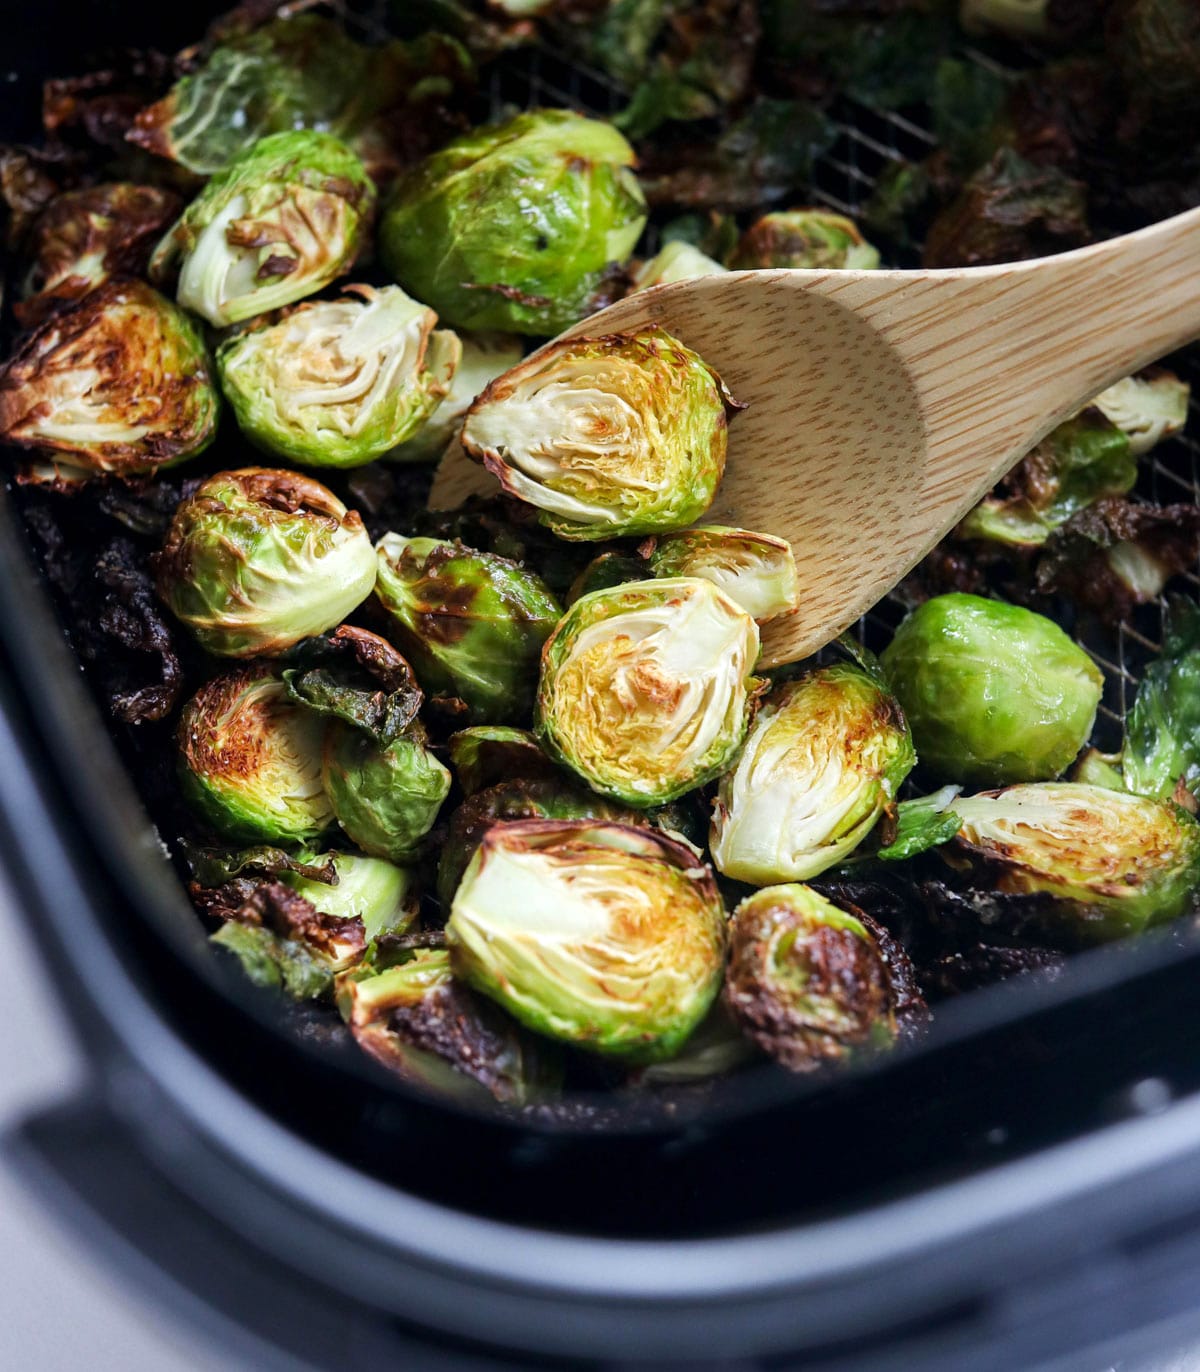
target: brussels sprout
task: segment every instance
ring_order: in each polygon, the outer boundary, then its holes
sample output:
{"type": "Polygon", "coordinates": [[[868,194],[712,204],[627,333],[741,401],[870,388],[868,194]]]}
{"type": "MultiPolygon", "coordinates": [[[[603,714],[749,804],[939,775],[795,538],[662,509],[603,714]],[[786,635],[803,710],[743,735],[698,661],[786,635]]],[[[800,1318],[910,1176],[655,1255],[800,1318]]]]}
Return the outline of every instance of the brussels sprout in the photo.
{"type": "Polygon", "coordinates": [[[297,131],[264,137],[212,178],[155,250],[150,266],[152,279],[161,284],[178,271],[178,303],[216,325],[227,325],[279,308],[313,294],[350,268],[365,240],[374,203],[374,190],[359,159],[343,144],[325,132],[297,131]]]}
{"type": "Polygon", "coordinates": [[[734,768],[722,778],[713,814],[710,842],[714,863],[725,876],[759,885],[809,878],[833,866],[856,848],[896,799],[897,792],[916,761],[904,716],[893,698],[869,674],[850,664],[840,664],[813,672],[775,689],[764,701],[734,768]]]}
{"type": "Polygon", "coordinates": [[[781,268],[871,270],[880,267],[879,251],[865,240],[853,220],[825,209],[809,208],[772,212],[761,217],[745,231],[726,263],[731,270],[781,268]]]}
{"type": "Polygon", "coordinates": [[[1145,670],[1126,724],[1127,733],[1122,770],[1125,786],[1139,794],[1162,798],[1175,798],[1192,809],[1200,795],[1200,606],[1182,597],[1171,597],[1164,619],[1162,655],[1145,670]]]}
{"type": "Polygon", "coordinates": [[[1122,769],[1122,754],[1106,754],[1093,747],[1089,747],[1082,753],[1067,774],[1067,779],[1072,782],[1118,790],[1131,789],[1125,785],[1122,769]]]}
{"type": "Polygon", "coordinates": [[[639,807],[663,804],[719,775],[729,764],[744,738],[758,684],[752,673],[760,648],[755,622],[709,581],[693,577],[630,584],[586,596],[571,608],[545,647],[534,728],[550,755],[582,776],[593,788],[639,807]]]}
{"type": "Polygon", "coordinates": [[[667,243],[658,254],[644,262],[634,273],[634,286],[639,290],[683,280],[723,273],[727,268],[690,243],[676,240],[667,243]]]}
{"type": "Polygon", "coordinates": [[[725,939],[725,913],[710,872],[686,846],[653,831],[619,824],[529,820],[493,826],[486,834],[457,891],[446,930],[454,971],[534,1030],[590,1050],[634,1062],[649,1062],[672,1056],[703,1018],[720,989],[725,939]]]}
{"type": "Polygon", "coordinates": [[[572,584],[565,601],[568,607],[584,597],[596,591],[605,590],[640,580],[652,579],[652,570],[645,557],[609,550],[592,559],[583,569],[572,584]]]}
{"type": "Polygon", "coordinates": [[[352,972],[339,979],[337,990],[339,1008],[358,1044],[372,1057],[408,1083],[469,1102],[490,1097],[504,1103],[523,1105],[554,1093],[561,1081],[562,1065],[553,1046],[535,1040],[488,1001],[476,995],[452,976],[449,953],[443,949],[420,949],[406,962],[375,972],[352,972]]]}
{"type": "Polygon", "coordinates": [[[216,352],[223,390],[243,431],[259,448],[309,466],[354,468],[380,456],[419,431],[447,393],[462,350],[454,333],[434,329],[437,316],[396,287],[353,285],[338,299],[299,304],[230,338],[216,352]]]}
{"type": "Polygon", "coordinates": [[[799,608],[799,590],[795,560],[790,545],[783,539],[730,527],[704,526],[656,539],[648,555],[651,569],[656,577],[699,577],[711,581],[760,624],[799,608]]]}
{"type": "Polygon", "coordinates": [[[1096,397],[1090,404],[1128,436],[1133,456],[1142,456],[1163,440],[1181,432],[1187,423],[1190,394],[1189,384],[1164,368],[1151,368],[1139,374],[1122,379],[1096,397]]]}
{"type": "Polygon", "coordinates": [[[411,874],[403,868],[377,858],[344,852],[335,852],[324,856],[332,863],[336,879],[333,883],[322,882],[292,871],[280,873],[278,880],[303,897],[321,914],[345,921],[359,921],[368,942],[385,935],[403,933],[411,927],[417,915],[416,890],[411,874]]]}
{"type": "Polygon", "coordinates": [[[589,540],[673,530],[691,523],[709,507],[724,471],[728,413],[736,407],[718,376],[696,355],[656,325],[634,333],[564,340],[549,345],[492,383],[468,410],[462,432],[463,448],[497,477],[505,491],[541,509],[541,521],[566,540],[589,540]]]}
{"type": "Polygon", "coordinates": [[[399,462],[433,461],[441,455],[461,425],[462,418],[473,401],[491,381],[521,361],[523,349],[519,339],[501,333],[461,337],[461,357],[451,379],[449,391],[419,430],[388,454],[388,461],[399,462]]]}
{"type": "Polygon", "coordinates": [[[632,168],[635,155],[626,140],[610,125],[562,110],[539,110],[463,135],[401,176],[393,188],[381,222],[380,249],[384,264],[402,286],[437,310],[445,323],[467,329],[494,329],[552,336],[602,306],[611,265],[626,262],[645,224],[645,204],[632,168]]]}
{"type": "Polygon", "coordinates": [[[853,1061],[868,1053],[892,1047],[901,1031],[896,1015],[903,992],[900,983],[913,977],[902,949],[859,909],[848,913],[806,885],[786,884],[764,888],[746,899],[735,909],[730,928],[730,948],[724,1000],[740,1028],[759,1048],[794,1072],[807,1073],[853,1061]]]}
{"type": "Polygon", "coordinates": [[[559,771],[542,750],[533,735],[525,730],[506,726],[487,725],[471,727],[452,734],[447,743],[454,772],[464,793],[468,796],[503,781],[560,777],[559,771]]]}
{"type": "Polygon", "coordinates": [[[461,880],[485,834],[498,822],[533,819],[544,820],[595,820],[637,824],[644,822],[637,813],[557,776],[550,778],[529,777],[503,780],[469,796],[452,815],[440,855],[437,888],[438,898],[448,910],[461,880]]]}
{"type": "Polygon", "coordinates": [[[1080,3],[1076,0],[960,0],[960,23],[969,32],[989,31],[1020,39],[1067,41],[1079,37],[1094,19],[1096,11],[1104,7],[1080,3]]]}
{"type": "Polygon", "coordinates": [[[1070,783],[1019,785],[958,800],[955,807],[963,822],[956,846],[986,878],[988,887],[1000,897],[1028,896],[1019,906],[1020,925],[1068,946],[1098,942],[1136,933],[1194,908],[1200,875],[1200,824],[1173,803],[1100,787],[1070,783]]]}
{"type": "Polygon", "coordinates": [[[0,370],[0,439],[33,450],[55,476],[69,481],[110,474],[122,477],[144,475],[175,464],[204,450],[215,434],[219,406],[206,351],[197,330],[185,314],[141,281],[111,281],[44,321],[0,370]]]}
{"type": "Polygon", "coordinates": [[[227,671],[204,684],[184,707],[178,730],[180,781],[186,800],[213,829],[234,840],[308,843],[324,834],[335,818],[321,782],[323,719],[289,700],[286,686],[265,663],[227,671]]]}
{"type": "Polygon", "coordinates": [[[378,598],[393,620],[399,644],[413,661],[419,677],[430,690],[462,700],[473,723],[495,723],[527,715],[541,648],[560,617],[561,609],[540,578],[517,563],[449,541],[387,534],[378,544],[378,598]]]}
{"type": "Polygon", "coordinates": [[[398,862],[409,860],[434,823],[451,786],[451,774],[431,753],[420,736],[402,736],[383,748],[366,732],[335,721],[326,733],[321,771],[322,783],[334,815],[347,835],[368,854],[398,862]]]}
{"type": "Polygon", "coordinates": [[[1137,466],[1128,436],[1097,409],[1089,408],[1055,428],[1002,483],[1001,492],[986,497],[959,525],[954,536],[963,539],[980,539],[1018,546],[1038,546],[1077,513],[1103,497],[1126,494],[1136,482],[1137,466]]]}
{"type": "Polygon", "coordinates": [[[932,598],[903,620],[881,662],[908,720],[922,766],[948,780],[989,785],[1057,777],[1071,763],[1091,732],[1103,686],[1103,675],[1083,650],[1049,619],[1023,608],[980,597],[955,593],[932,598]]]}
{"type": "Polygon", "coordinates": [[[36,324],[62,302],[75,301],[115,276],[132,276],[142,273],[154,245],[179,212],[183,203],[175,193],[155,187],[121,183],[106,183],[57,195],[37,217],[26,249],[31,264],[22,282],[21,299],[13,304],[14,314],[23,325],[36,324]]]}
{"type": "Polygon", "coordinates": [[[278,653],[301,640],[334,627],[369,594],[375,582],[375,562],[370,540],[356,511],[349,511],[324,485],[291,471],[247,468],[213,475],[178,505],[155,568],[160,596],[207,650],[222,656],[242,657],[278,653]]]}

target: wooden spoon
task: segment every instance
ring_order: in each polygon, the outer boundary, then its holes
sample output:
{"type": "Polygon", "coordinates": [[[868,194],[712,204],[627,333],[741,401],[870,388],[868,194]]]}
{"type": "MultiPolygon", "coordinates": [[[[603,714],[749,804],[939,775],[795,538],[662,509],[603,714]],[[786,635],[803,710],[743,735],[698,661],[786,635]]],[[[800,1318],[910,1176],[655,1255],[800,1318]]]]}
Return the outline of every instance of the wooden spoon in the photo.
{"type": "MultiPolygon", "coordinates": [[[[567,335],[613,334],[656,320],[715,367],[747,410],[732,421],[726,475],[705,520],[785,536],[794,547],[803,599],[797,612],[764,628],[762,666],[778,665],[809,655],[858,618],[909,571],[1035,443],[1080,405],[1120,378],[1200,335],[1200,209],[1137,232],[1056,257],[986,268],[932,271],[739,271],[664,285],[626,298],[575,326],[567,335]]],[[[495,491],[498,483],[455,446],[441,462],[429,503],[451,509],[470,493],[495,491]]]]}

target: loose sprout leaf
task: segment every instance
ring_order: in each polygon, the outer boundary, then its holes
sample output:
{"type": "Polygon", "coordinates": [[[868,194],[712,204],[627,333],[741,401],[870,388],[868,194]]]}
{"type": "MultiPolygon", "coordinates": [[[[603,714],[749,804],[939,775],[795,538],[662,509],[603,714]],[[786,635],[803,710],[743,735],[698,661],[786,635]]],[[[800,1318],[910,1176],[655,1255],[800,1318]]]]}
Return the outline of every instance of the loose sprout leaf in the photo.
{"type": "Polygon", "coordinates": [[[896,808],[894,837],[879,849],[875,856],[885,861],[904,861],[950,841],[960,832],[962,821],[952,807],[954,797],[958,794],[959,787],[947,787],[932,795],[899,803],[896,808]]]}
{"type": "Polygon", "coordinates": [[[468,796],[504,781],[512,780],[552,778],[561,775],[554,763],[542,750],[533,734],[525,730],[506,726],[476,726],[451,734],[447,745],[454,771],[464,794],[468,796]]]}
{"type": "Polygon", "coordinates": [[[285,872],[294,872],[312,881],[334,884],[338,880],[336,870],[329,856],[314,856],[304,853],[296,854],[268,845],[237,849],[212,848],[181,840],[181,846],[192,877],[200,886],[213,887],[248,873],[276,877],[285,872]]]}
{"type": "Polygon", "coordinates": [[[1200,608],[1191,600],[1177,595],[1170,599],[1165,623],[1162,656],[1146,669],[1128,718],[1123,769],[1125,784],[1136,793],[1164,798],[1177,797],[1179,786],[1184,787],[1193,807],[1200,796],[1200,608]]]}

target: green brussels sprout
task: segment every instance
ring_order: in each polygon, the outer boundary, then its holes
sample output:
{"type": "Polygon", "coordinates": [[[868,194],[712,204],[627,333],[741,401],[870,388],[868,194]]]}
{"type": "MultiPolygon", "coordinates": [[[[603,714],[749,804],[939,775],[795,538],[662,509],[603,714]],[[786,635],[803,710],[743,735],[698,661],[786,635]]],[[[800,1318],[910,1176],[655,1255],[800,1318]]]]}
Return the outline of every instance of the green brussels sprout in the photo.
{"type": "Polygon", "coordinates": [[[525,730],[508,726],[485,725],[471,727],[452,734],[448,741],[448,748],[454,772],[465,795],[469,796],[503,781],[561,777],[561,773],[541,749],[532,733],[525,730]]]}
{"type": "Polygon", "coordinates": [[[21,283],[21,299],[13,303],[13,313],[23,326],[37,324],[62,303],[77,300],[115,276],[138,276],[144,269],[155,244],[183,206],[178,195],[160,188],[119,182],[101,184],[60,194],[50,201],[33,224],[26,247],[30,265],[21,283]]]}
{"type": "Polygon", "coordinates": [[[959,18],[963,28],[969,32],[993,32],[1017,39],[1070,41],[1082,35],[1103,6],[1081,4],[1076,0],[960,0],[959,18]]]}
{"type": "Polygon", "coordinates": [[[326,732],[321,769],[322,783],[334,816],[351,840],[369,854],[401,863],[410,859],[434,823],[451,786],[451,774],[431,753],[420,735],[403,736],[384,746],[365,731],[334,721],[326,732]]]}
{"type": "Polygon", "coordinates": [[[1058,426],[1006,477],[999,491],[986,497],[958,526],[954,535],[961,539],[979,539],[1017,546],[1039,546],[1073,516],[1105,496],[1125,495],[1135,484],[1138,469],[1128,436],[1096,408],[1089,408],[1058,426]]]}
{"type": "Polygon", "coordinates": [[[1089,747],[1082,753],[1067,774],[1067,779],[1072,782],[1118,790],[1132,789],[1126,786],[1122,770],[1123,754],[1106,754],[1093,747],[1089,747]]]}
{"type": "Polygon", "coordinates": [[[31,479],[76,481],[103,475],[142,476],[176,464],[205,450],[215,435],[219,404],[204,343],[194,325],[181,310],[139,280],[122,280],[105,283],[76,303],[51,315],[29,335],[0,371],[0,440],[34,450],[36,465],[30,468],[31,479]]]}
{"type": "Polygon", "coordinates": [[[650,568],[656,577],[699,577],[711,581],[760,624],[799,608],[799,588],[795,560],[790,545],[783,539],[727,526],[702,526],[656,539],[648,554],[650,568]]]}
{"type": "Polygon", "coordinates": [[[346,146],[327,133],[296,131],[264,137],[212,178],[157,247],[150,263],[151,278],[161,285],[178,271],[177,298],[180,304],[218,327],[283,307],[312,294],[349,269],[365,241],[374,203],[374,189],[360,161],[346,146]]]}
{"type": "Polygon", "coordinates": [[[391,462],[416,462],[433,461],[440,457],[461,426],[462,418],[471,404],[490,382],[521,361],[523,349],[519,340],[509,335],[484,334],[460,338],[461,358],[453,373],[448,392],[422,426],[387,455],[391,462]]]}
{"type": "Polygon", "coordinates": [[[1095,397],[1091,404],[1127,436],[1134,457],[1145,455],[1160,442],[1181,432],[1187,423],[1190,395],[1190,386],[1167,369],[1156,367],[1122,379],[1095,397]]]}
{"type": "Polygon", "coordinates": [[[461,543],[388,534],[377,544],[378,570],[377,596],[394,623],[398,643],[414,663],[418,676],[431,691],[462,700],[473,723],[497,723],[526,715],[533,697],[537,665],[542,647],[561,615],[560,607],[539,577],[513,561],[464,547],[461,543]]]}
{"type": "Polygon", "coordinates": [[[1162,652],[1158,660],[1150,664],[1143,675],[1126,722],[1126,739],[1122,763],[1123,784],[1135,793],[1160,798],[1173,798],[1192,809],[1200,795],[1200,606],[1182,596],[1172,596],[1164,616],[1162,652]]]}
{"type": "Polygon", "coordinates": [[[323,882],[293,871],[279,873],[278,880],[308,901],[322,915],[345,921],[359,921],[368,943],[384,936],[404,933],[411,927],[418,913],[416,888],[411,872],[388,861],[347,852],[335,852],[318,857],[317,861],[331,861],[336,879],[333,883],[323,882]]]}
{"type": "Polygon", "coordinates": [[[845,911],[808,886],[784,883],[755,892],[736,908],[730,926],[730,948],[724,1000],[736,1023],[754,1044],[790,1070],[804,1074],[851,1062],[869,1053],[893,1047],[901,1032],[897,1011],[913,971],[900,947],[860,910],[845,911]]]}
{"type": "Polygon", "coordinates": [[[548,820],[595,820],[634,824],[645,823],[638,813],[599,796],[586,788],[570,783],[559,774],[553,777],[533,777],[506,779],[469,795],[452,815],[440,854],[437,885],[438,898],[446,910],[450,907],[459,884],[485,834],[495,823],[529,819],[548,820]]]}
{"type": "Polygon", "coordinates": [[[945,786],[933,794],[900,802],[895,808],[895,823],[889,840],[876,850],[873,857],[885,861],[905,861],[950,841],[961,830],[961,820],[952,804],[962,788],[956,786],[945,786]]]}
{"type": "Polygon", "coordinates": [[[592,787],[638,808],[664,804],[725,771],[742,742],[759,684],[752,674],[759,652],[759,633],[753,620],[710,582],[696,578],[677,578],[630,584],[589,594],[572,606],[544,648],[534,730],[550,755],[580,775],[592,787]]]}
{"type": "Polygon", "coordinates": [[[180,783],[187,803],[215,830],[233,840],[310,843],[330,829],[334,816],[320,779],[324,720],[289,699],[286,686],[266,663],[230,669],[203,685],[183,708],[178,730],[180,783]]]}
{"type": "Polygon", "coordinates": [[[285,309],[279,317],[259,322],[223,343],[216,354],[222,386],[243,432],[261,449],[306,465],[338,468],[359,466],[384,454],[419,431],[448,393],[462,350],[455,334],[434,328],[437,316],[396,287],[351,285],[339,299],[308,302],[285,309]]]}
{"type": "Polygon", "coordinates": [[[1194,909],[1200,876],[1200,824],[1174,803],[1076,782],[1019,785],[958,800],[955,805],[963,826],[954,848],[980,871],[998,897],[1029,897],[1020,904],[1020,925],[1070,947],[1131,935],[1194,909]]]}
{"type": "Polygon", "coordinates": [[[155,568],[160,597],[208,651],[223,656],[272,655],[335,626],[370,593],[376,577],[372,545],[358,514],[346,508],[328,489],[308,477],[285,470],[247,468],[213,475],[178,505],[155,568]]]}
{"type": "Polygon", "coordinates": [[[443,321],[457,328],[553,335],[604,305],[612,266],[627,261],[646,221],[645,203],[633,171],[633,148],[611,125],[563,110],[537,110],[461,136],[402,175],[392,189],[381,221],[380,250],[386,268],[402,286],[437,310],[443,321]]]}
{"type": "Polygon", "coordinates": [[[1021,607],[971,595],[954,593],[927,600],[904,620],[880,660],[911,727],[917,753],[925,769],[947,780],[986,785],[1055,778],[1070,764],[1090,735],[1103,687],[1103,675],[1084,651],[1049,619],[1021,607]]]}
{"type": "Polygon", "coordinates": [[[470,1103],[492,1098],[506,1104],[525,1105],[555,1093],[561,1081],[562,1063],[554,1046],[535,1039],[490,1003],[454,978],[446,949],[418,949],[407,961],[381,970],[349,972],[336,983],[339,1008],[357,1043],[374,1059],[408,1083],[470,1103]]]}
{"type": "Polygon", "coordinates": [[[656,255],[642,263],[634,273],[634,285],[637,290],[643,290],[659,285],[726,272],[726,268],[691,243],[674,240],[667,243],[656,255]]]}
{"type": "Polygon", "coordinates": [[[873,270],[880,266],[879,251],[866,241],[852,219],[825,209],[805,208],[768,213],[757,220],[744,232],[726,264],[732,270],[785,268],[816,269],[873,270]]]}
{"type": "Polygon", "coordinates": [[[654,831],[613,823],[527,820],[493,826],[484,837],[455,895],[446,931],[454,971],[538,1033],[631,1062],[649,1062],[672,1056],[705,1016],[721,985],[726,916],[711,873],[688,847],[654,831]]]}
{"type": "Polygon", "coordinates": [[[759,885],[811,878],[839,862],[857,847],[896,800],[897,792],[916,761],[909,729],[897,703],[870,674],[851,664],[836,664],[773,689],[761,706],[734,768],[722,777],[713,813],[710,842],[714,864],[725,876],[759,885]]]}
{"type": "Polygon", "coordinates": [[[541,509],[541,521],[566,540],[590,540],[674,530],[695,521],[711,503],[724,470],[729,412],[736,406],[717,375],[699,357],[655,325],[634,333],[563,340],[549,345],[489,385],[468,410],[461,435],[464,449],[497,477],[506,492],[541,509]]]}

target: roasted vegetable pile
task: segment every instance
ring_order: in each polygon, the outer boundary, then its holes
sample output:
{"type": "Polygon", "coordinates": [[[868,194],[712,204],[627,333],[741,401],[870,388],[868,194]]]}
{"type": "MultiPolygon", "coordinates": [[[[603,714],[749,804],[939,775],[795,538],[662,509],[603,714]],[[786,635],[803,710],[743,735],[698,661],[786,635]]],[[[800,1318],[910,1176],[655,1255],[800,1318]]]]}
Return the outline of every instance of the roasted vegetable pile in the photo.
{"type": "Polygon", "coordinates": [[[1054,430],[860,626],[813,661],[760,673],[759,627],[801,603],[794,551],[774,533],[704,522],[728,463],[738,463],[738,401],[709,364],[661,328],[542,343],[622,294],[723,270],[979,265],[1066,249],[1200,203],[1200,9],[1193,0],[649,0],[424,0],[394,5],[391,34],[367,34],[324,8],[247,6],[220,19],[194,48],[49,83],[44,148],[0,148],[10,338],[0,389],[7,472],[72,639],[213,941],[258,984],[340,1020],[366,1053],[410,1083],[473,1100],[548,1111],[570,1091],[689,1092],[756,1061],[818,1074],[883,1053],[924,1031],[931,1001],[1013,975],[1055,977],[1070,953],[1195,915],[1200,896],[1200,609],[1195,602],[1200,510],[1164,479],[1189,418],[1188,358],[1122,381],[1054,430]],[[432,462],[455,443],[494,477],[495,494],[446,513],[426,510],[432,462]],[[535,61],[574,71],[586,108],[517,107],[535,61]],[[1143,643],[1141,683],[1107,670],[1132,641],[1143,643]]]}

